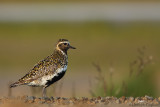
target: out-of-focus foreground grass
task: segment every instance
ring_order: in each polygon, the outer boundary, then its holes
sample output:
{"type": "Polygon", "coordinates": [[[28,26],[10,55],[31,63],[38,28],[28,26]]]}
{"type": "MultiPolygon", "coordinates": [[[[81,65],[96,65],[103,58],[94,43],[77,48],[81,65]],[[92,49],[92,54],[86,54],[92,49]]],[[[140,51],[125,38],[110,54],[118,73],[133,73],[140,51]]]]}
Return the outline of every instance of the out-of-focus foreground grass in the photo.
{"type": "MultiPolygon", "coordinates": [[[[33,22],[25,23],[0,23],[0,50],[1,48],[0,57],[0,72],[1,76],[6,75],[5,79],[9,81],[13,80],[13,76],[15,76],[14,80],[16,80],[26,73],[34,64],[48,55],[52,53],[56,43],[59,38],[65,38],[69,40],[71,44],[77,48],[76,50],[69,50],[69,63],[68,72],[65,78],[74,78],[70,81],[75,81],[77,77],[72,76],[72,74],[79,74],[83,77],[83,76],[88,75],[89,79],[86,79],[84,83],[83,79],[76,80],[78,81],[82,81],[83,83],[79,84],[75,82],[76,87],[75,90],[77,96],[81,95],[81,89],[79,89],[83,84],[87,84],[89,85],[88,80],[90,80],[92,84],[92,89],[97,95],[103,95],[103,88],[96,88],[101,87],[99,83],[98,86],[95,78],[94,78],[97,74],[96,70],[92,64],[92,62],[97,63],[101,66],[102,71],[105,78],[108,90],[110,90],[111,84],[110,74],[109,70],[111,63],[114,68],[113,76],[112,77],[112,81],[114,84],[115,93],[106,93],[109,95],[114,95],[121,96],[121,94],[114,94],[120,90],[122,86],[123,81],[127,81],[126,83],[128,91],[126,96],[137,96],[145,94],[148,94],[152,96],[159,96],[160,92],[158,91],[160,88],[158,75],[160,75],[158,71],[159,71],[160,53],[159,47],[160,33],[160,23],[135,22],[133,23],[108,23],[103,21],[101,22],[41,22],[31,23],[33,22]],[[145,53],[153,57],[153,63],[145,68],[144,72],[140,78],[136,76],[129,78],[130,67],[130,63],[136,59],[138,55],[137,53],[137,49],[145,46],[146,49],[145,53]]],[[[84,90],[88,93],[89,93],[89,90],[84,90]]],[[[86,94],[87,97],[90,94],[86,94]]],[[[0,83],[3,84],[3,82],[0,83]]]]}

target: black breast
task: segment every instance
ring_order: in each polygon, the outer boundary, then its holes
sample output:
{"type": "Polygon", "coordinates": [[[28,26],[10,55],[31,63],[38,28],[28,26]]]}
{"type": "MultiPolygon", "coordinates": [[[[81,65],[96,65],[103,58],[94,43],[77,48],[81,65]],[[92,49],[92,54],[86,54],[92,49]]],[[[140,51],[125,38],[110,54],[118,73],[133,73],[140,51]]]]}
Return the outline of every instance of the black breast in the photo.
{"type": "Polygon", "coordinates": [[[65,72],[64,70],[63,72],[59,73],[50,80],[48,80],[47,84],[46,82],[46,87],[50,86],[50,85],[59,80],[64,76],[65,72]]]}

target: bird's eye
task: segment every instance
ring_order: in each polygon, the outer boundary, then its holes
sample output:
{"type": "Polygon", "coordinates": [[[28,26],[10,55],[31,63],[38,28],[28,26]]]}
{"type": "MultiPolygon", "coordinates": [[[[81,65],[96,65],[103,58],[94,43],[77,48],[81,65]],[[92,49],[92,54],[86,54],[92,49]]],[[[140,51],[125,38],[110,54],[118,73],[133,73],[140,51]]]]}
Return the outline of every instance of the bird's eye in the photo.
{"type": "Polygon", "coordinates": [[[64,43],[64,45],[67,45],[67,43],[64,43]]]}

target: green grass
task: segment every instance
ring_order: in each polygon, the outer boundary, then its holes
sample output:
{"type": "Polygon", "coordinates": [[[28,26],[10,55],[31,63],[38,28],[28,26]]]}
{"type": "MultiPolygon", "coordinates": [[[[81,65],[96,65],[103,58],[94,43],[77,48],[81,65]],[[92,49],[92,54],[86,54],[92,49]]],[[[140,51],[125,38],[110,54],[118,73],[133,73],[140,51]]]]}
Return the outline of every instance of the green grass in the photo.
{"type": "Polygon", "coordinates": [[[151,80],[153,79],[152,74],[153,76],[154,71],[150,69],[150,71],[149,69],[147,73],[147,71],[141,75],[140,76],[136,76],[129,79],[128,84],[128,91],[127,96],[135,96],[135,97],[147,95],[155,97],[157,97],[156,92],[156,91],[155,87],[153,83],[155,81],[151,80]]]}

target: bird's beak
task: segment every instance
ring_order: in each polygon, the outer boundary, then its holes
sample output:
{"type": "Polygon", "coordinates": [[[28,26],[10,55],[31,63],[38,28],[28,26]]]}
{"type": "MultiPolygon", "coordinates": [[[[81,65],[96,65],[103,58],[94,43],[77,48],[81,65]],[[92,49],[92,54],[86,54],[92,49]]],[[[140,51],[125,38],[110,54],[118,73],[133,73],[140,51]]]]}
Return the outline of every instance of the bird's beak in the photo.
{"type": "Polygon", "coordinates": [[[70,45],[69,48],[73,49],[77,49],[76,48],[70,45]]]}

